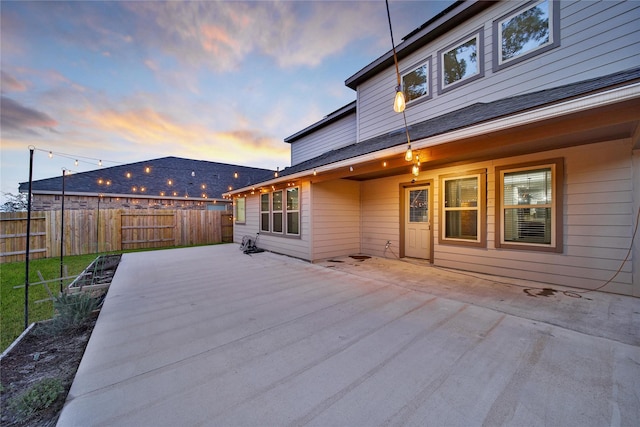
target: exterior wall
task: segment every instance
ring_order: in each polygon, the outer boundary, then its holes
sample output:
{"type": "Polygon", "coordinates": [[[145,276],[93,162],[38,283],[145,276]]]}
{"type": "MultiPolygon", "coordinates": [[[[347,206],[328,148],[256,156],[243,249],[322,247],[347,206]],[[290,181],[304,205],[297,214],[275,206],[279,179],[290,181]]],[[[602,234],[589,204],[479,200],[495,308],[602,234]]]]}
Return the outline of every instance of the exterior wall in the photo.
{"type": "Polygon", "coordinates": [[[405,175],[362,182],[362,252],[370,255],[393,258],[399,256],[400,234],[400,183],[408,181],[413,177],[408,174],[405,175]],[[389,250],[385,250],[386,241],[392,241],[389,250]]]}
{"type": "MultiPolygon", "coordinates": [[[[631,255],[632,260],[633,280],[634,285],[633,294],[635,296],[640,297],[640,286],[636,285],[640,283],[640,233],[639,229],[640,229],[640,203],[640,148],[633,151],[633,188],[636,189],[633,193],[633,211],[636,215],[635,234],[635,238],[631,255]]],[[[636,147],[638,146],[636,141],[636,147]]]]}
{"type": "MultiPolygon", "coordinates": [[[[425,171],[420,174],[418,180],[433,179],[434,220],[433,225],[434,265],[574,287],[592,289],[600,286],[612,277],[622,264],[630,246],[635,220],[634,194],[639,192],[633,185],[634,174],[630,140],[620,140],[528,155],[425,171]],[[564,247],[562,253],[556,253],[501,249],[495,249],[495,167],[563,156],[565,166],[563,216],[564,247]],[[477,248],[438,244],[440,193],[438,177],[443,174],[458,173],[483,168],[487,169],[487,248],[477,248]]],[[[362,184],[362,253],[394,259],[399,253],[400,223],[399,197],[400,183],[411,181],[409,172],[405,175],[369,181],[362,184]],[[392,240],[391,250],[385,250],[386,240],[392,240]]],[[[640,285],[633,279],[632,262],[626,262],[618,276],[603,290],[637,296],[640,285]]]]}
{"type": "MultiPolygon", "coordinates": [[[[205,201],[199,200],[149,199],[118,197],[111,197],[105,196],[100,199],[100,209],[111,209],[178,209],[201,210],[227,210],[226,207],[230,206],[230,202],[205,201]],[[222,205],[221,209],[211,209],[211,205],[222,205]]],[[[32,202],[32,210],[37,211],[60,210],[62,206],[61,201],[62,197],[59,195],[46,195],[34,194],[32,202]]],[[[65,195],[65,210],[90,209],[94,209],[98,208],[98,197],[65,195]]]]}
{"type": "Polygon", "coordinates": [[[353,113],[332,123],[321,129],[297,140],[291,144],[291,162],[292,166],[316,157],[326,152],[352,144],[356,142],[356,115],[353,113]]]}
{"type": "MultiPolygon", "coordinates": [[[[286,237],[278,235],[271,235],[267,233],[261,233],[258,238],[257,247],[273,252],[307,260],[311,260],[311,243],[312,237],[311,220],[311,187],[309,181],[303,181],[300,184],[300,237],[286,237]]],[[[259,202],[260,192],[253,195],[246,196],[246,221],[244,224],[234,223],[234,243],[241,243],[243,236],[247,235],[255,237],[260,228],[259,220],[260,214],[259,210],[260,208],[259,202]]]]}
{"type": "Polygon", "coordinates": [[[353,254],[360,252],[360,182],[344,180],[337,180],[312,185],[313,223],[313,260],[317,260],[353,254]]]}
{"type": "MultiPolygon", "coordinates": [[[[424,102],[406,107],[406,117],[409,125],[480,102],[487,102],[584,80],[640,66],[640,32],[637,24],[640,20],[640,2],[596,2],[586,1],[566,2],[560,3],[560,46],[544,53],[496,72],[492,71],[493,39],[493,21],[518,7],[517,2],[500,2],[459,26],[456,31],[445,34],[399,62],[400,72],[412,66],[417,65],[431,56],[431,91],[433,98],[424,102]],[[440,95],[437,92],[438,71],[438,51],[480,28],[484,29],[484,77],[440,95]]],[[[391,109],[396,79],[394,66],[358,86],[357,112],[358,116],[358,140],[362,141],[386,133],[403,126],[403,118],[391,109]]]]}

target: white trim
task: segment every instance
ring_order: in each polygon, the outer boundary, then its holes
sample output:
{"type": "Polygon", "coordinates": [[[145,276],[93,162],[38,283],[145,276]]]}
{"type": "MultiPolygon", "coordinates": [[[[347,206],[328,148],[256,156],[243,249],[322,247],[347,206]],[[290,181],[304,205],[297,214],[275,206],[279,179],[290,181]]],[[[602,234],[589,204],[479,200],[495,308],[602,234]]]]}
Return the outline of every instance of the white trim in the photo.
{"type": "MultiPolygon", "coordinates": [[[[622,102],[640,97],[640,83],[635,83],[622,87],[616,88],[603,92],[547,106],[472,126],[462,129],[412,142],[412,149],[417,150],[427,148],[466,138],[524,125],[536,122],[622,102]]],[[[254,185],[237,189],[226,194],[232,195],[242,193],[261,186],[269,186],[314,175],[313,170],[319,173],[327,172],[337,169],[402,154],[406,151],[406,145],[399,145],[356,157],[321,166],[254,185]]]]}

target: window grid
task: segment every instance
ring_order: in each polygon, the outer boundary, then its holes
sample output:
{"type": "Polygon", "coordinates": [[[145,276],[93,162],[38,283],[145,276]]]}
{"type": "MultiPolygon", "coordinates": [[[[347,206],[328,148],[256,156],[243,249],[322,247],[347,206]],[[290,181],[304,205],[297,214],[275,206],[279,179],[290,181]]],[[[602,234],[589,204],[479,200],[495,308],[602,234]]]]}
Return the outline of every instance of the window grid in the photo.
{"type": "Polygon", "coordinates": [[[260,230],[263,232],[294,237],[300,235],[300,210],[299,187],[292,187],[285,190],[278,190],[271,193],[265,193],[260,195],[260,209],[261,217],[260,230]]]}

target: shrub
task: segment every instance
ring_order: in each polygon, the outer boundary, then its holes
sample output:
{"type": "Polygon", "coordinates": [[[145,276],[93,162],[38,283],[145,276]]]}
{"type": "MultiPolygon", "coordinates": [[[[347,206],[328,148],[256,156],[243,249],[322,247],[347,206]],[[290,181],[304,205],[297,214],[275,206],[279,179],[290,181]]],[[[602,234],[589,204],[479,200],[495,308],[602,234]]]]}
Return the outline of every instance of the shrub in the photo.
{"type": "Polygon", "coordinates": [[[48,408],[58,397],[64,390],[61,380],[54,378],[47,378],[36,383],[22,394],[12,399],[9,405],[13,411],[17,414],[17,418],[21,421],[26,420],[38,411],[48,408]]]}
{"type": "Polygon", "coordinates": [[[95,298],[89,294],[85,293],[66,294],[62,293],[54,301],[54,307],[56,314],[52,320],[43,325],[45,333],[53,335],[62,333],[68,330],[82,326],[94,310],[98,308],[99,299],[95,298]]]}

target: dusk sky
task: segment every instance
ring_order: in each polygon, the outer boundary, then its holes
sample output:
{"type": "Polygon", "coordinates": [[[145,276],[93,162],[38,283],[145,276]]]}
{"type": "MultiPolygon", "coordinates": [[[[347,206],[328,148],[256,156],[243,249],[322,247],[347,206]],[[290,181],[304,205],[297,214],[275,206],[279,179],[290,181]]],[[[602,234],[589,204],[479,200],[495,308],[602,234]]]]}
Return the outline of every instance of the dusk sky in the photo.
{"type": "MultiPolygon", "coordinates": [[[[242,1],[170,2],[151,1],[129,2],[99,2],[1,1],[1,192],[17,193],[18,183],[28,180],[29,146],[35,146],[34,180],[62,175],[62,167],[77,172],[98,169],[97,159],[103,160],[103,167],[167,156],[174,156],[273,169],[290,165],[289,145],[282,140],[356,99],[356,93],[344,85],[345,80],[391,48],[384,0],[366,1],[246,2],[242,1]]],[[[390,6],[395,42],[451,4],[453,1],[390,1],[390,6]]],[[[396,81],[389,81],[391,94],[396,81]]]]}

